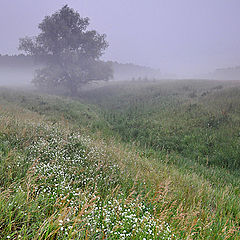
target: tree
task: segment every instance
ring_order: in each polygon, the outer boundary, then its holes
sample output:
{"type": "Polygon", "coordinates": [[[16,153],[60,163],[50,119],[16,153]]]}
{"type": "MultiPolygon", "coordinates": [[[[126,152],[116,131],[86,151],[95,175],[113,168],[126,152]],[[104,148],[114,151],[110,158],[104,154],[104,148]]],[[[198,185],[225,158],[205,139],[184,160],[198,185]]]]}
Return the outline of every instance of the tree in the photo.
{"type": "Polygon", "coordinates": [[[108,80],[112,75],[112,70],[109,64],[103,62],[99,59],[108,45],[105,34],[100,34],[94,30],[87,30],[89,23],[89,18],[81,18],[78,12],[77,12],[66,5],[50,16],[46,16],[39,25],[40,33],[38,36],[30,38],[30,37],[21,38],[19,44],[19,50],[23,51],[27,54],[33,56],[44,64],[44,67],[36,71],[35,77],[32,82],[37,86],[42,87],[53,87],[62,86],[70,90],[72,95],[76,95],[78,87],[91,81],[102,80],[108,80]]]}

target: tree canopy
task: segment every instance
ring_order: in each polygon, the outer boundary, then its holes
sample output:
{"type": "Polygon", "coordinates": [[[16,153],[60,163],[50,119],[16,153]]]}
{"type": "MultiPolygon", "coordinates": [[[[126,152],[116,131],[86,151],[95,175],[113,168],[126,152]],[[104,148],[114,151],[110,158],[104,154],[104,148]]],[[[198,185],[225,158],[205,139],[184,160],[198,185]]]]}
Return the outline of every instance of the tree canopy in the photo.
{"type": "Polygon", "coordinates": [[[108,80],[112,75],[112,70],[109,64],[101,61],[99,58],[101,57],[108,45],[105,34],[100,34],[94,30],[87,30],[89,23],[89,18],[82,18],[79,13],[66,5],[50,16],[45,17],[38,27],[40,31],[39,36],[21,38],[19,44],[19,50],[23,51],[28,55],[34,56],[40,61],[44,63],[43,68],[37,70],[33,82],[36,86],[43,87],[53,87],[62,86],[70,90],[71,94],[76,95],[78,87],[91,81],[102,80],[108,80]]]}

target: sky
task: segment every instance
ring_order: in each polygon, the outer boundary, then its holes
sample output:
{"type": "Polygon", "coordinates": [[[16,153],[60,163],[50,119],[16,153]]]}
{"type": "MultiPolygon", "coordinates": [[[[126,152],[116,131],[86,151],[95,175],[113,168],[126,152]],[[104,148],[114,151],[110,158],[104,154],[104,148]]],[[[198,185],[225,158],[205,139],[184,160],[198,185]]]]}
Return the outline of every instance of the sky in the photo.
{"type": "Polygon", "coordinates": [[[240,0],[40,0],[0,0],[0,30],[1,34],[0,43],[0,54],[18,54],[18,39],[25,36],[36,36],[39,32],[37,27],[46,15],[50,15],[66,4],[78,11],[82,17],[90,17],[90,25],[89,29],[96,29],[99,33],[106,33],[109,46],[102,59],[116,61],[124,63],[133,63],[158,68],[164,73],[174,73],[182,75],[189,75],[209,72],[217,68],[230,67],[240,65],[240,0]]]}

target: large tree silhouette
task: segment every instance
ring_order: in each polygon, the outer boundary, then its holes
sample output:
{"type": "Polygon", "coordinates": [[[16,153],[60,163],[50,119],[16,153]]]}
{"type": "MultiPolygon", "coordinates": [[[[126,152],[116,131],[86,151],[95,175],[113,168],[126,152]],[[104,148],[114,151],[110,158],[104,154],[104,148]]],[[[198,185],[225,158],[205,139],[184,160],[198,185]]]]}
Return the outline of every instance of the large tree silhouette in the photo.
{"type": "Polygon", "coordinates": [[[50,16],[46,16],[39,25],[40,33],[38,36],[30,38],[31,37],[20,38],[19,49],[23,51],[27,54],[35,57],[39,60],[44,63],[43,68],[37,70],[33,82],[36,86],[43,87],[53,87],[62,86],[70,90],[72,95],[76,95],[78,87],[91,81],[102,80],[108,80],[112,75],[111,67],[106,63],[99,60],[108,45],[105,39],[107,35],[103,34],[100,34],[94,30],[86,30],[89,25],[89,18],[84,18],[80,17],[79,13],[70,8],[66,5],[58,11],[50,16]]]}

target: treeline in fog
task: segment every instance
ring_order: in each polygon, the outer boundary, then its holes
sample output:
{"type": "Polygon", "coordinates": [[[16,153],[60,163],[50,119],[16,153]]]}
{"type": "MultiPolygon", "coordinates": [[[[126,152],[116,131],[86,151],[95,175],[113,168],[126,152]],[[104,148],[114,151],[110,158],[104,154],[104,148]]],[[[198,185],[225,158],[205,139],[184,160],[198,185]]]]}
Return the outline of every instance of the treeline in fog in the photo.
{"type": "MultiPolygon", "coordinates": [[[[32,56],[29,56],[22,54],[18,55],[0,55],[0,85],[7,85],[30,84],[34,76],[34,71],[39,67],[39,63],[36,62],[32,56]]],[[[137,65],[130,63],[123,64],[118,62],[108,61],[107,63],[112,66],[113,72],[113,80],[129,80],[152,79],[158,79],[162,78],[161,71],[158,69],[137,65]]]]}

